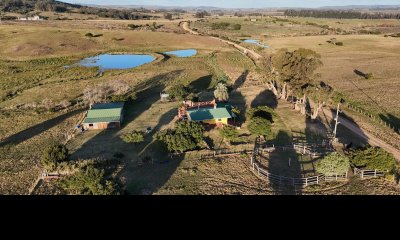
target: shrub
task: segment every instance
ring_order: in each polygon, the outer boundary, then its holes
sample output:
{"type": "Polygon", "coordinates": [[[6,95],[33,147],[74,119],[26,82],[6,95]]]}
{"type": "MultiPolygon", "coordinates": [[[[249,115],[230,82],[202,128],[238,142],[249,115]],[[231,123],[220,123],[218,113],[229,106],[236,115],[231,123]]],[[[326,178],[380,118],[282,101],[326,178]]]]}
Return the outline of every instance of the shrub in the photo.
{"type": "Polygon", "coordinates": [[[270,138],[272,136],[271,123],[268,119],[260,117],[253,117],[248,125],[248,130],[249,128],[250,133],[256,136],[262,136],[266,138],[270,138]]]}
{"type": "Polygon", "coordinates": [[[144,141],[144,136],[142,132],[136,131],[135,131],[125,134],[122,136],[121,137],[122,140],[127,143],[139,143],[144,141]]]}
{"type": "Polygon", "coordinates": [[[133,29],[139,28],[143,26],[142,25],[128,24],[128,28],[133,29]]]}
{"type": "Polygon", "coordinates": [[[240,25],[242,24],[233,24],[232,27],[233,30],[240,30],[242,26],[240,25]]]}
{"type": "Polygon", "coordinates": [[[397,164],[396,160],[392,154],[387,152],[383,149],[378,147],[373,147],[369,146],[369,147],[362,148],[352,151],[349,155],[351,164],[358,168],[364,168],[372,170],[387,170],[391,172],[395,170],[397,164]]]}
{"type": "Polygon", "coordinates": [[[345,174],[349,170],[350,164],[349,160],[348,158],[337,153],[332,153],[326,156],[316,164],[316,169],[318,172],[323,174],[327,176],[332,176],[338,174],[338,175],[345,174]]]}
{"type": "Polygon", "coordinates": [[[63,179],[59,182],[59,186],[67,190],[73,194],[86,195],[111,195],[118,194],[115,183],[111,181],[103,179],[105,178],[104,170],[97,169],[93,165],[89,165],[74,174],[63,179]]]}
{"type": "Polygon", "coordinates": [[[69,154],[68,155],[68,150],[65,145],[59,144],[53,144],[49,146],[48,146],[43,153],[41,160],[41,162],[45,168],[51,171],[56,169],[58,164],[67,160],[68,160],[69,154]]]}
{"type": "Polygon", "coordinates": [[[200,124],[195,122],[181,121],[175,122],[175,129],[169,129],[158,132],[155,136],[156,139],[166,145],[166,146],[170,152],[184,152],[189,150],[193,150],[201,144],[203,140],[204,127],[200,124]]]}
{"type": "Polygon", "coordinates": [[[226,30],[230,25],[230,23],[224,22],[221,22],[217,23],[212,23],[211,25],[211,29],[214,30],[218,30],[216,29],[222,30],[226,30]]]}
{"type": "Polygon", "coordinates": [[[176,99],[180,101],[185,99],[189,94],[187,87],[186,87],[182,84],[176,84],[166,91],[171,99],[176,99]]]}
{"type": "Polygon", "coordinates": [[[132,93],[130,94],[113,95],[112,95],[110,100],[112,101],[110,102],[118,102],[133,101],[137,99],[136,93],[132,93]]]}
{"type": "Polygon", "coordinates": [[[365,75],[365,79],[373,79],[374,77],[373,73],[366,73],[365,75]]]}
{"type": "Polygon", "coordinates": [[[239,135],[239,133],[236,128],[232,126],[227,125],[220,129],[219,132],[222,138],[226,139],[230,141],[237,139],[239,135]]]}
{"type": "Polygon", "coordinates": [[[336,45],[339,46],[343,46],[344,45],[343,42],[337,42],[336,45]]]}
{"type": "Polygon", "coordinates": [[[89,32],[90,33],[86,33],[85,36],[88,37],[93,37],[94,35],[93,34],[89,32]]]}

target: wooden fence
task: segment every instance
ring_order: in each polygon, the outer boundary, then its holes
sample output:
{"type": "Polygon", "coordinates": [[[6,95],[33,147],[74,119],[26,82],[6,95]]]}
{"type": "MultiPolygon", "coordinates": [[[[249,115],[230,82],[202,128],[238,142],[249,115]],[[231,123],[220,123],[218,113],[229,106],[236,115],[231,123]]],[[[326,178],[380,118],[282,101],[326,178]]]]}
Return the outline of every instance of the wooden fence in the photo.
{"type": "Polygon", "coordinates": [[[372,178],[381,177],[385,176],[388,172],[389,171],[381,171],[376,169],[374,170],[363,170],[356,168],[354,168],[354,174],[359,176],[362,178],[360,179],[372,178]]]}
{"type": "Polygon", "coordinates": [[[296,144],[284,146],[276,146],[273,144],[269,146],[265,144],[256,149],[257,153],[261,153],[268,152],[270,153],[276,151],[281,151],[285,152],[286,151],[293,150],[300,154],[307,155],[305,154],[309,155],[314,158],[326,155],[326,154],[334,151],[333,149],[329,148],[324,149],[324,151],[319,151],[323,148],[319,149],[316,147],[314,148],[306,145],[296,144]]]}
{"type": "Polygon", "coordinates": [[[243,154],[249,154],[253,153],[253,148],[236,148],[232,149],[227,149],[211,150],[193,151],[182,153],[178,153],[170,154],[169,156],[170,158],[174,158],[185,157],[185,159],[195,160],[199,159],[197,160],[207,159],[220,156],[225,156],[243,154]]]}
{"type": "Polygon", "coordinates": [[[325,176],[321,174],[320,175],[304,178],[298,178],[281,176],[274,174],[270,173],[265,169],[262,168],[261,164],[258,163],[254,155],[250,158],[251,162],[251,167],[254,172],[257,172],[258,176],[267,178],[267,180],[273,183],[281,185],[285,185],[300,186],[305,187],[307,186],[321,184],[319,183],[330,181],[347,181],[347,173],[342,175],[329,176],[325,176]]]}

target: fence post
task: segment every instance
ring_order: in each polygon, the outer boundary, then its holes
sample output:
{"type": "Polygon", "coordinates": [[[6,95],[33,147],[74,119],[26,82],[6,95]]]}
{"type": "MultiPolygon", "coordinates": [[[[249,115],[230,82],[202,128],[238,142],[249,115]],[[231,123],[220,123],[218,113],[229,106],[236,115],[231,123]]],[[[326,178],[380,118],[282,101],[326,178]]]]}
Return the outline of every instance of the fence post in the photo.
{"type": "Polygon", "coordinates": [[[336,182],[338,180],[338,176],[336,172],[336,182]]]}
{"type": "Polygon", "coordinates": [[[363,179],[364,175],[364,170],[361,170],[361,179],[363,179]]]}
{"type": "Polygon", "coordinates": [[[374,176],[375,178],[377,175],[377,169],[375,169],[374,176]]]}
{"type": "Polygon", "coordinates": [[[306,148],[306,146],[304,144],[303,150],[303,154],[305,154],[306,148]]]}
{"type": "Polygon", "coordinates": [[[319,176],[317,174],[317,184],[319,184],[319,176]]]}
{"type": "Polygon", "coordinates": [[[252,166],[253,168],[253,172],[255,168],[255,163],[253,162],[252,166]]]}
{"type": "Polygon", "coordinates": [[[260,177],[260,173],[259,166],[257,169],[258,173],[258,177],[260,177]]]}
{"type": "Polygon", "coordinates": [[[305,185],[308,186],[308,178],[305,178],[305,185]]]}

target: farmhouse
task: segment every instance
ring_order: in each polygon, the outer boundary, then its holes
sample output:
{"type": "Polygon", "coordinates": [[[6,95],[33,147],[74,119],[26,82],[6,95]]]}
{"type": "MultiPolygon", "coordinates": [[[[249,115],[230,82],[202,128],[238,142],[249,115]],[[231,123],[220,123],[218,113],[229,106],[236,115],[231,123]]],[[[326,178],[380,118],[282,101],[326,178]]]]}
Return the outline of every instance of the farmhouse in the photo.
{"type": "Polygon", "coordinates": [[[85,130],[101,129],[105,129],[120,128],[123,118],[123,112],[124,102],[116,102],[114,103],[102,103],[93,105],[89,111],[88,109],[87,115],[83,123],[83,126],[85,130]]]}
{"type": "Polygon", "coordinates": [[[235,117],[231,110],[231,106],[223,103],[216,103],[214,99],[213,101],[207,102],[197,102],[185,101],[183,106],[179,109],[178,114],[179,114],[179,118],[185,120],[201,122],[207,124],[211,124],[219,126],[226,125],[228,124],[228,120],[235,117]]]}

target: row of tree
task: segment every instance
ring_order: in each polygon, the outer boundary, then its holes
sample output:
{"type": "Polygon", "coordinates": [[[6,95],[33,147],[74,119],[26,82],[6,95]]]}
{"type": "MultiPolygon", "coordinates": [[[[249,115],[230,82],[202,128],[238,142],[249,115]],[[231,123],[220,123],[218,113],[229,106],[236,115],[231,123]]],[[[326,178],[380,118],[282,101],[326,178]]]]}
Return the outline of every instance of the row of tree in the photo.
{"type": "Polygon", "coordinates": [[[289,9],[284,12],[285,16],[296,17],[306,17],[325,18],[348,19],[400,19],[400,13],[389,13],[378,12],[374,13],[370,12],[363,12],[343,10],[297,10],[289,9]]]}

